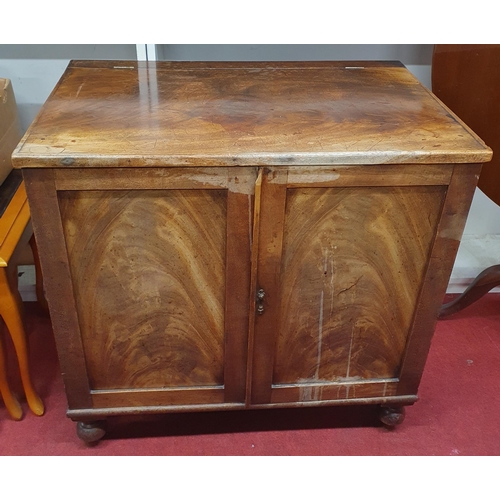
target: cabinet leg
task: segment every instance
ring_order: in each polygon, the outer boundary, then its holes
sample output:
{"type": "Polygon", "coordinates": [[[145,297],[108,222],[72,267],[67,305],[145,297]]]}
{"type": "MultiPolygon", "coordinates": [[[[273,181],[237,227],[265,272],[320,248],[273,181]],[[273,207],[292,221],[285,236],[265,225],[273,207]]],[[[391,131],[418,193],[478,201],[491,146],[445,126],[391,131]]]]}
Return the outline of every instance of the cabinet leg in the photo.
{"type": "Polygon", "coordinates": [[[390,427],[394,427],[400,424],[404,421],[405,415],[405,406],[395,406],[381,405],[379,408],[379,418],[382,423],[390,427]]]}
{"type": "Polygon", "coordinates": [[[105,419],[100,421],[84,422],[77,422],[77,435],[83,442],[90,443],[98,441],[103,438],[106,433],[107,427],[105,419]]]}

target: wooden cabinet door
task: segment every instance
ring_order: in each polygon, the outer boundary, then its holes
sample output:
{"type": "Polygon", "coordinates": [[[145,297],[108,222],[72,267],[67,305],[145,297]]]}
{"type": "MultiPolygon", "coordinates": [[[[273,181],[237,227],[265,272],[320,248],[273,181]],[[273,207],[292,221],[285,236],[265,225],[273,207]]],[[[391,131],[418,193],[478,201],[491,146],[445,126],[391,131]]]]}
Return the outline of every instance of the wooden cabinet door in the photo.
{"type": "Polygon", "coordinates": [[[397,395],[400,372],[417,307],[453,167],[417,165],[399,166],[363,166],[293,168],[270,168],[263,171],[260,210],[257,223],[258,245],[255,290],[258,307],[252,338],[253,354],[251,401],[253,405],[275,403],[282,404],[387,397],[397,395]]]}
{"type": "Polygon", "coordinates": [[[48,277],[48,298],[53,310],[55,334],[71,408],[172,407],[244,404],[245,397],[249,291],[250,283],[250,240],[255,172],[253,168],[230,168],[198,169],[166,168],[162,169],[91,169],[28,173],[34,204],[44,204],[45,225],[37,234],[48,277]],[[52,216],[61,228],[50,232],[45,223],[52,216]],[[53,268],[54,251],[65,264],[59,271],[53,268]]]}

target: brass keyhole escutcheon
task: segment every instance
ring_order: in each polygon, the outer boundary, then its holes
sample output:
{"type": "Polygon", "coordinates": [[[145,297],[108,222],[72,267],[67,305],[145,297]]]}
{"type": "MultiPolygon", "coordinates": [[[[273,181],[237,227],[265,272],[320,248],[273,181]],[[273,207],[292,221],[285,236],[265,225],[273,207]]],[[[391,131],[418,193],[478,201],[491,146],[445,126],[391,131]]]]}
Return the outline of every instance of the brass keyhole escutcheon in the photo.
{"type": "Polygon", "coordinates": [[[264,311],[264,307],[263,303],[265,295],[265,292],[262,288],[257,291],[257,301],[256,299],[257,305],[257,313],[260,315],[262,315],[264,311]]]}

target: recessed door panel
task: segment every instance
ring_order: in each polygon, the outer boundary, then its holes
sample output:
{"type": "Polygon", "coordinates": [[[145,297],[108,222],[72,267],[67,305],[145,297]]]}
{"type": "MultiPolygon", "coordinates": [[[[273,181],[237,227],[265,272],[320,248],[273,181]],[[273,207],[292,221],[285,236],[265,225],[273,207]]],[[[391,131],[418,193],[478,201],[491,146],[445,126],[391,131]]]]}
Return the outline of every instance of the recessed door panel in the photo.
{"type": "Polygon", "coordinates": [[[151,388],[206,386],[222,386],[224,382],[224,337],[226,214],[226,190],[167,190],[139,191],[66,191],[59,194],[60,204],[90,382],[93,389],[151,388]]]}
{"type": "Polygon", "coordinates": [[[437,221],[443,190],[439,187],[409,188],[300,188],[287,191],[281,274],[280,328],[277,336],[273,384],[286,384],[397,377],[437,221]]]}
{"type": "Polygon", "coordinates": [[[80,389],[81,398],[71,405],[71,410],[89,406],[94,409],[145,408],[155,411],[160,407],[199,407],[244,405],[246,386],[250,278],[251,226],[256,169],[236,167],[232,169],[139,169],[90,169],[83,178],[75,171],[68,170],[57,176],[57,210],[64,238],[56,242],[71,275],[70,289],[77,313],[70,332],[72,350],[84,363],[66,366],[66,381],[85,380],[85,386],[80,389]]]}
{"type": "Polygon", "coordinates": [[[381,398],[397,395],[399,375],[446,194],[446,185],[411,185],[417,180],[412,170],[402,184],[395,169],[387,173],[385,186],[378,177],[371,186],[364,182],[373,169],[349,169],[350,178],[340,175],[318,179],[314,169],[297,180],[293,169],[267,169],[263,178],[259,227],[259,243],[256,290],[263,290],[263,299],[255,297],[262,311],[255,316],[251,404],[286,403],[357,398],[381,398]]]}

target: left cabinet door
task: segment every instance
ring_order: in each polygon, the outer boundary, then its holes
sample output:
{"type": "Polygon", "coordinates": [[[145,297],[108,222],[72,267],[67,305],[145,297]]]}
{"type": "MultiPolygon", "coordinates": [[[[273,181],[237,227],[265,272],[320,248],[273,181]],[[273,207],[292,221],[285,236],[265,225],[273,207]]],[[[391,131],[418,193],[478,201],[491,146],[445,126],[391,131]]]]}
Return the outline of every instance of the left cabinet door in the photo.
{"type": "Polygon", "coordinates": [[[25,173],[53,325],[70,409],[109,409],[138,408],[146,409],[241,405],[245,400],[252,208],[256,171],[252,168],[124,168],[96,169],[28,169],[25,173]]]}

